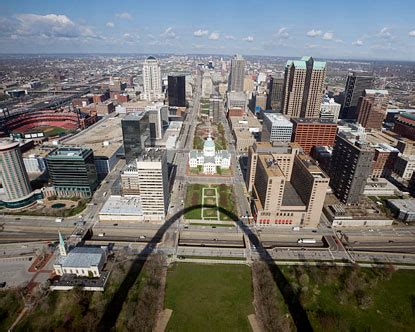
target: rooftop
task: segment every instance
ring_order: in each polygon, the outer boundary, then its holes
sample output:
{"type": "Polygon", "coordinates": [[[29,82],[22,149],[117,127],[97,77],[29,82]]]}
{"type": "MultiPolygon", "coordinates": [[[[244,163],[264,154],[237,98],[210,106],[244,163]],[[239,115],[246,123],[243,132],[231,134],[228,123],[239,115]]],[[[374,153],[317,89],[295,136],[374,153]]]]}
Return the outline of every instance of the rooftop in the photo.
{"type": "Polygon", "coordinates": [[[165,153],[165,151],[164,149],[156,148],[146,148],[144,152],[141,154],[137,160],[138,161],[161,161],[165,153]]]}
{"type": "Polygon", "coordinates": [[[292,127],[293,125],[291,121],[285,116],[281,114],[275,113],[265,113],[264,116],[265,118],[269,119],[269,121],[273,124],[271,125],[286,126],[292,127]]]}
{"type": "Polygon", "coordinates": [[[93,247],[86,246],[82,247],[76,247],[69,251],[68,256],[59,256],[58,261],[63,267],[76,268],[87,268],[91,266],[98,266],[102,259],[105,254],[105,250],[98,247],[93,247]]]}
{"type": "Polygon", "coordinates": [[[90,149],[88,149],[80,147],[60,147],[50,152],[48,158],[68,158],[79,157],[83,158],[84,155],[90,151],[90,149]]]}
{"type": "Polygon", "coordinates": [[[141,196],[119,196],[111,195],[106,202],[99,213],[101,215],[109,215],[142,216],[143,214],[141,202],[141,196]]]}
{"type": "Polygon", "coordinates": [[[75,135],[68,139],[64,140],[64,143],[70,145],[83,145],[88,144],[103,143],[104,141],[115,142],[122,142],[122,138],[121,117],[108,117],[98,122],[92,126],[75,135]]]}
{"type": "Polygon", "coordinates": [[[325,124],[330,125],[337,126],[336,122],[330,119],[318,118],[291,118],[291,121],[295,123],[310,124],[325,124]]]}
{"type": "Polygon", "coordinates": [[[415,213],[415,199],[411,198],[407,198],[409,199],[391,199],[387,201],[397,208],[402,212],[411,213],[415,213]]]}
{"type": "Polygon", "coordinates": [[[283,177],[284,177],[284,174],[278,164],[272,156],[272,155],[267,154],[269,155],[261,155],[259,156],[259,160],[265,169],[268,176],[283,177]]]}

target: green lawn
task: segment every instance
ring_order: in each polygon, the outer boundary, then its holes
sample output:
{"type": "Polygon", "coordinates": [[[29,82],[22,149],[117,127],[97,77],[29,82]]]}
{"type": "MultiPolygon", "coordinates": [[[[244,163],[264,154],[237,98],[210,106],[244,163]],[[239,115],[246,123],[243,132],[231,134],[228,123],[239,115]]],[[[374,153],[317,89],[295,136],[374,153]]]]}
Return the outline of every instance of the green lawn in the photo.
{"type": "MultiPolygon", "coordinates": [[[[221,184],[223,185],[210,185],[210,188],[217,188],[219,196],[219,206],[237,215],[233,194],[232,187],[227,185],[221,184]]],[[[199,205],[206,204],[211,201],[210,197],[204,200],[206,201],[202,203],[202,192],[203,188],[209,188],[209,185],[192,184],[187,186],[187,189],[185,201],[185,208],[199,205]]],[[[201,219],[201,207],[196,209],[192,210],[185,213],[185,219],[201,219]]],[[[227,221],[231,221],[232,219],[222,212],[220,212],[220,220],[227,221]]],[[[209,189],[208,192],[212,192],[209,189]]]]}
{"type": "Polygon", "coordinates": [[[311,323],[315,331],[412,331],[415,324],[415,272],[410,270],[400,270],[395,272],[387,269],[341,268],[326,267],[328,268],[286,266],[281,268],[299,294],[301,302],[306,310],[311,323]]]}
{"type": "Polygon", "coordinates": [[[17,291],[13,290],[0,290],[0,331],[7,331],[11,326],[23,308],[24,305],[22,297],[19,295],[17,291]]]}
{"type": "MultiPolygon", "coordinates": [[[[104,313],[105,308],[119,288],[133,261],[128,261],[116,264],[111,273],[108,283],[104,292],[89,292],[76,289],[69,291],[50,291],[29,314],[24,317],[15,330],[20,331],[93,331],[104,313]]],[[[106,264],[112,264],[111,261],[106,264]]]]}
{"type": "Polygon", "coordinates": [[[251,272],[249,267],[244,265],[201,265],[186,263],[180,263],[173,266],[168,273],[165,300],[165,308],[172,309],[173,312],[167,327],[166,331],[251,331],[247,316],[253,313],[252,300],[251,272]]]}

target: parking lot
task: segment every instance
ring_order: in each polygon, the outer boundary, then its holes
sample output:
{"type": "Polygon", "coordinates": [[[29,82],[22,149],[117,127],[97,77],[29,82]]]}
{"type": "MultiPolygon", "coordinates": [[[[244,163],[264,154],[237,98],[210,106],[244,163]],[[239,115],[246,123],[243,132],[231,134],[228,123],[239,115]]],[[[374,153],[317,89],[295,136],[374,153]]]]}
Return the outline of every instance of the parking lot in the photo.
{"type": "Polygon", "coordinates": [[[27,271],[32,263],[33,259],[33,256],[23,256],[25,257],[9,258],[0,258],[0,283],[6,282],[6,287],[9,288],[21,286],[30,281],[34,274],[27,271]]]}

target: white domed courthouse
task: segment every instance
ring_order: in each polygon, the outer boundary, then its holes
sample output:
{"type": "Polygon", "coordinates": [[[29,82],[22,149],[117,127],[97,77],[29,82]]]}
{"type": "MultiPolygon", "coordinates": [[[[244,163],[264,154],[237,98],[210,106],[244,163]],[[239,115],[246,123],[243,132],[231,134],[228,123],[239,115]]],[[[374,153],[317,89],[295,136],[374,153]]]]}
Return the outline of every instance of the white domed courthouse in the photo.
{"type": "Polygon", "coordinates": [[[225,150],[216,151],[214,142],[210,134],[206,140],[205,139],[203,150],[191,150],[189,153],[189,164],[190,168],[195,168],[199,166],[203,166],[203,174],[216,174],[216,166],[225,169],[229,169],[230,165],[231,157],[229,152],[225,150]]]}

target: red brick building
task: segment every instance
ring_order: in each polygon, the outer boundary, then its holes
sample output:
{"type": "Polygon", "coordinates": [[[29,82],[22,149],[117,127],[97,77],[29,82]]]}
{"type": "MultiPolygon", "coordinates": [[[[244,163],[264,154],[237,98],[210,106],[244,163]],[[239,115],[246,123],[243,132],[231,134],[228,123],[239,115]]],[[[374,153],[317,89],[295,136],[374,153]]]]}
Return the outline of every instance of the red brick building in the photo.
{"type": "Polygon", "coordinates": [[[410,113],[401,113],[395,121],[395,124],[393,130],[396,133],[406,138],[408,138],[412,140],[415,140],[415,115],[410,113]]]}
{"type": "Polygon", "coordinates": [[[388,105],[388,101],[389,99],[387,90],[377,90],[365,89],[362,95],[359,99],[357,107],[357,116],[358,114],[357,122],[361,124],[365,129],[381,129],[382,127],[388,105]]]}
{"type": "Polygon", "coordinates": [[[335,139],[337,131],[337,124],[330,120],[325,119],[297,118],[292,118],[291,121],[293,123],[293,127],[292,142],[298,143],[306,154],[310,154],[311,149],[315,146],[334,146],[335,139]]]}

